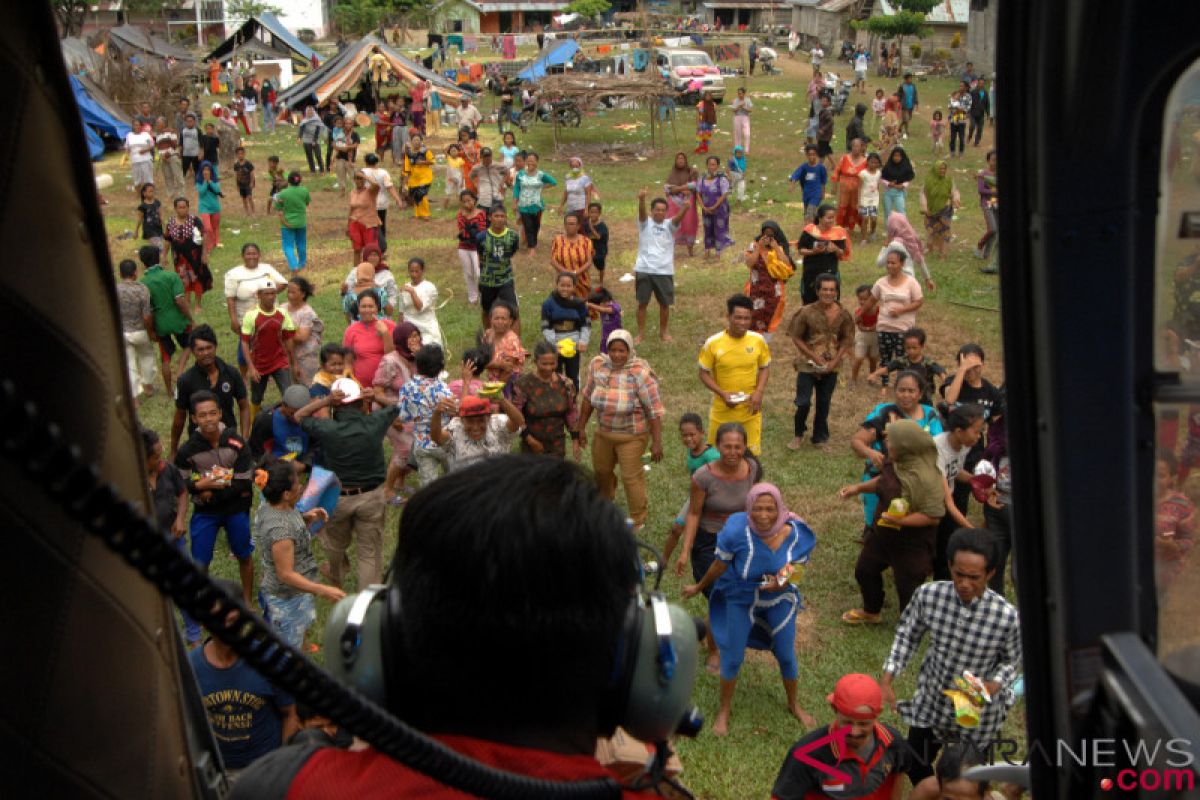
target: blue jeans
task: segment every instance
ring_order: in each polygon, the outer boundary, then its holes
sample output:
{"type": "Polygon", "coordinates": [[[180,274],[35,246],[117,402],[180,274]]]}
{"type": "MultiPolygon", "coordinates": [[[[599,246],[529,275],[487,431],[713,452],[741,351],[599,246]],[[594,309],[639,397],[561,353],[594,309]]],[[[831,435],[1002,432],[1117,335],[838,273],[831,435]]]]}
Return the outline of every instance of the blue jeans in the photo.
{"type": "Polygon", "coordinates": [[[275,130],[276,118],[276,109],[271,103],[264,103],[263,107],[264,129],[269,132],[273,132],[275,130]]]}
{"type": "Polygon", "coordinates": [[[307,249],[306,251],[307,231],[306,227],[296,228],[281,227],[281,233],[282,245],[289,269],[295,271],[306,267],[307,249]]]}
{"type": "Polygon", "coordinates": [[[306,632],[316,618],[315,602],[313,595],[306,593],[299,594],[291,598],[284,598],[264,593],[263,595],[271,623],[279,632],[281,637],[290,645],[298,650],[302,648],[306,632]]]}
{"type": "Polygon", "coordinates": [[[882,220],[885,227],[888,218],[892,211],[897,211],[906,216],[906,194],[904,189],[888,188],[883,192],[882,199],[882,220]]]}
{"type": "MultiPolygon", "coordinates": [[[[201,627],[190,615],[181,609],[180,612],[184,620],[185,634],[185,640],[189,645],[201,641],[201,627]]],[[[186,536],[181,536],[174,540],[177,548],[186,555],[188,551],[188,542],[186,536]]]]}

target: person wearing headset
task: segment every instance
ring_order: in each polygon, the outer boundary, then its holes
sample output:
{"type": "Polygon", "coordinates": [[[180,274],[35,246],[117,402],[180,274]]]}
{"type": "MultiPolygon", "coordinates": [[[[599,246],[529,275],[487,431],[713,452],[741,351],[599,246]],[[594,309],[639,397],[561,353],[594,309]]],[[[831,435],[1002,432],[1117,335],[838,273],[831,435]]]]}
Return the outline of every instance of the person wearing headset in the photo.
{"type": "MultiPolygon", "coordinates": [[[[636,601],[640,580],[635,541],[620,509],[601,496],[594,481],[576,466],[563,460],[506,455],[485,460],[442,478],[416,493],[405,506],[389,585],[377,592],[346,599],[352,610],[338,619],[342,604],[330,615],[329,628],[346,627],[339,640],[326,637],[326,666],[412,726],[473,761],[523,776],[569,782],[614,778],[594,757],[597,738],[611,735],[618,724],[650,740],[665,739],[677,730],[694,735],[698,728],[680,727],[681,704],[661,712],[650,726],[638,723],[641,712],[657,703],[664,647],[677,648],[666,683],[681,681],[679,701],[688,704],[699,643],[693,628],[665,643],[663,627],[636,601]],[[382,656],[366,673],[382,676],[383,687],[352,671],[367,662],[376,639],[382,656]],[[367,610],[356,626],[354,605],[363,597],[381,608],[374,619],[367,610]],[[657,632],[659,646],[638,648],[650,633],[642,625],[657,632]]],[[[465,796],[373,749],[350,751],[312,745],[283,747],[242,772],[231,796],[236,800],[465,796]]],[[[685,612],[671,607],[675,634],[691,626],[685,612]]],[[[621,795],[628,800],[658,796],[626,787],[621,795]]]]}

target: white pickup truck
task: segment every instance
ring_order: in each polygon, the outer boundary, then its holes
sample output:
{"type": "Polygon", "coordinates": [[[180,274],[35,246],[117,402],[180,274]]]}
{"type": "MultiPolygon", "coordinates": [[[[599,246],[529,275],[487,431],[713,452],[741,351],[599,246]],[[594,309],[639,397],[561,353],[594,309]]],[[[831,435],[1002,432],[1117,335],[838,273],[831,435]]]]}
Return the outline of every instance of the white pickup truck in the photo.
{"type": "Polygon", "coordinates": [[[679,92],[687,91],[694,82],[699,81],[701,85],[697,92],[711,92],[713,99],[718,102],[723,101],[725,94],[725,83],[719,69],[708,54],[702,50],[675,48],[657,48],[655,52],[655,63],[659,70],[667,75],[672,87],[679,92]]]}

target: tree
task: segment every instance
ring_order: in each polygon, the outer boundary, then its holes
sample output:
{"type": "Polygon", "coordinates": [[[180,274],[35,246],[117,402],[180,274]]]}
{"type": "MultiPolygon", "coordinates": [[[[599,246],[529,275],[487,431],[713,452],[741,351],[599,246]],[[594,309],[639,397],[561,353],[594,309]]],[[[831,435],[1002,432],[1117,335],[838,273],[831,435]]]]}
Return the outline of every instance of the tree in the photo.
{"type": "Polygon", "coordinates": [[[611,7],[611,2],[608,0],[573,0],[570,4],[565,7],[564,13],[576,13],[587,19],[591,19],[599,16],[608,11],[611,7]]]}
{"type": "Polygon", "coordinates": [[[51,4],[53,12],[57,21],[61,37],[65,38],[79,35],[82,29],[84,18],[89,6],[88,0],[52,0],[51,4]]]}
{"type": "Polygon", "coordinates": [[[384,0],[343,0],[333,7],[333,15],[339,31],[344,34],[359,35],[368,33],[379,27],[381,21],[390,10],[391,4],[384,0]]]}
{"type": "Polygon", "coordinates": [[[274,4],[260,0],[225,0],[225,17],[233,19],[245,19],[265,13],[278,14],[282,13],[282,9],[274,4]]]}
{"type": "Polygon", "coordinates": [[[865,20],[854,21],[850,24],[856,29],[866,30],[885,39],[897,39],[899,45],[901,65],[903,60],[903,37],[910,36],[921,38],[932,32],[926,23],[924,12],[909,9],[912,5],[916,5],[933,7],[937,0],[905,0],[900,9],[890,16],[885,15],[873,16],[865,20]]]}

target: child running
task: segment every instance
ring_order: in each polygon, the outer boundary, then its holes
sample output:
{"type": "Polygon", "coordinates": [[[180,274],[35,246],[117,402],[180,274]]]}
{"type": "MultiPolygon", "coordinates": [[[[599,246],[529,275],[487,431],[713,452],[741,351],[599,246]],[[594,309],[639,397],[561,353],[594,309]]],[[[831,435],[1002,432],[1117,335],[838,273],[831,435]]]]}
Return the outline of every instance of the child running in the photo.
{"type": "Polygon", "coordinates": [[[855,293],[859,304],[853,314],[856,328],[854,348],[854,359],[851,380],[852,384],[858,385],[859,371],[865,361],[869,363],[868,380],[877,368],[880,356],[878,337],[876,326],[878,315],[878,307],[869,284],[864,284],[857,287],[855,293]]]}
{"type": "MultiPolygon", "coordinates": [[[[679,423],[679,431],[682,442],[687,449],[686,464],[690,476],[703,466],[720,458],[720,454],[714,445],[707,443],[702,418],[697,413],[689,412],[681,416],[679,423]]],[[[674,520],[663,550],[663,565],[671,563],[671,557],[683,534],[690,501],[690,495],[674,520]]]]}
{"type": "Polygon", "coordinates": [[[236,160],[233,166],[238,191],[242,201],[243,211],[252,217],[255,213],[253,191],[256,186],[256,180],[254,174],[254,165],[246,159],[246,152],[244,147],[238,147],[235,151],[236,160]]]}

